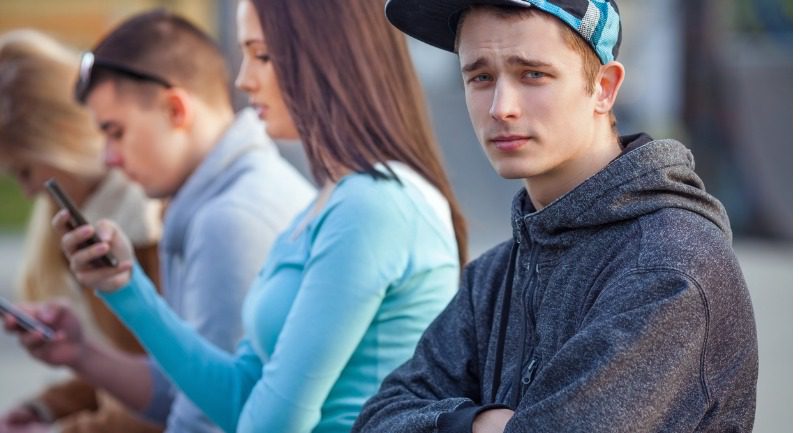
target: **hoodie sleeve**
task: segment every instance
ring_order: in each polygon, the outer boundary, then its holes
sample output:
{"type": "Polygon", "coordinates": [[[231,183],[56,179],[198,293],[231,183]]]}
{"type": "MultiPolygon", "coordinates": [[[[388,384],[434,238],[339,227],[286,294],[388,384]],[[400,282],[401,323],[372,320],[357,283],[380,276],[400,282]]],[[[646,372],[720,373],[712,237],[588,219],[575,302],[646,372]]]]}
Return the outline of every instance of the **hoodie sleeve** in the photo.
{"type": "MultiPolygon", "coordinates": [[[[473,418],[483,410],[501,406],[497,405],[481,406],[477,403],[480,399],[480,386],[475,329],[475,322],[469,277],[465,275],[460,288],[454,299],[424,333],[412,358],[389,375],[384,381],[378,393],[367,402],[353,428],[353,433],[393,433],[456,432],[471,431],[473,418]]],[[[467,267],[466,274],[470,273],[467,267]]]]}
{"type": "Polygon", "coordinates": [[[706,410],[711,408],[704,367],[708,332],[708,305],[702,289],[691,277],[671,269],[653,268],[630,272],[602,291],[589,309],[577,333],[564,344],[553,357],[539,367],[506,429],[505,433],[566,431],[573,432],[648,431],[695,431],[706,410]]]}

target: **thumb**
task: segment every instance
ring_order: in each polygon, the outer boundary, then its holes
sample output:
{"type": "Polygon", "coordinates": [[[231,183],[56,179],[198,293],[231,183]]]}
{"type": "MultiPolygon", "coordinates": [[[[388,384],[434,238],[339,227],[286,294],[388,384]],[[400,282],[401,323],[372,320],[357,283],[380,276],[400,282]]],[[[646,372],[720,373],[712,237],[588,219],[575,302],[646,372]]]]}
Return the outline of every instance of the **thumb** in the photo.
{"type": "Polygon", "coordinates": [[[45,303],[37,310],[36,315],[37,318],[45,323],[50,324],[55,323],[60,316],[62,312],[60,306],[54,303],[45,303]]]}
{"type": "Polygon", "coordinates": [[[109,242],[113,239],[115,227],[110,221],[106,220],[101,220],[96,223],[97,229],[97,234],[100,239],[105,242],[109,242]]]}

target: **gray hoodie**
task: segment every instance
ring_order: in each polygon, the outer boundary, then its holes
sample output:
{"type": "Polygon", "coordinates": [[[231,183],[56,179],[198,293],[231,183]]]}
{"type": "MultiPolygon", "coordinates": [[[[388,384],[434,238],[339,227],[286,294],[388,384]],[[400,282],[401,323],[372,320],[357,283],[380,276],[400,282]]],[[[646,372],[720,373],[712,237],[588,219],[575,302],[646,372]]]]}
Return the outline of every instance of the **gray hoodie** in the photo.
{"type": "Polygon", "coordinates": [[[705,192],[701,181],[693,171],[693,156],[682,144],[671,140],[645,142],[641,134],[624,154],[581,185],[539,211],[535,211],[524,189],[515,197],[513,209],[513,238],[489,251],[466,267],[457,297],[425,332],[412,359],[387,376],[378,394],[368,401],[354,428],[354,433],[429,432],[471,432],[473,419],[480,411],[503,406],[516,411],[505,432],[636,432],[751,431],[754,417],[757,370],[757,347],[753,310],[740,268],[732,250],[729,223],[721,203],[705,192]]]}

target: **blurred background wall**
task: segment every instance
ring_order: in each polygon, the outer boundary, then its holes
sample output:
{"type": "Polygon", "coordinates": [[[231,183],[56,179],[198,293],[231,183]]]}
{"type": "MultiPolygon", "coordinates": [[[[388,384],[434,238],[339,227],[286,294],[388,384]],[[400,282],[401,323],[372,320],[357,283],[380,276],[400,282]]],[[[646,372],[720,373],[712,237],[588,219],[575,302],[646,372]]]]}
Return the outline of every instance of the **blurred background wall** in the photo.
{"type": "MultiPolygon", "coordinates": [[[[682,140],[695,153],[697,168],[708,189],[726,205],[734,230],[736,247],[750,288],[757,317],[761,363],[755,432],[788,432],[791,427],[791,368],[792,124],[792,41],[792,0],[619,0],[624,33],[620,59],[628,71],[616,108],[621,133],[646,131],[655,137],[673,137],[682,140]]],[[[456,57],[412,40],[408,42],[428,97],[431,112],[454,188],[469,220],[472,258],[509,236],[509,200],[522,184],[500,179],[488,164],[475,138],[464,106],[463,91],[456,57]]],[[[185,15],[218,38],[235,72],[240,58],[235,38],[235,0],[1,0],[0,5],[0,32],[19,27],[33,27],[49,32],[80,49],[90,48],[108,29],[131,13],[153,7],[165,7],[185,15]]],[[[8,178],[0,177],[0,293],[13,294],[14,269],[29,207],[8,178]]],[[[0,368],[0,412],[37,385],[58,375],[29,361],[10,338],[0,335],[0,365],[17,365],[17,369],[0,368]]],[[[278,143],[283,153],[302,170],[305,163],[298,143],[278,143]]],[[[237,105],[246,105],[246,98],[238,94],[237,105]]]]}

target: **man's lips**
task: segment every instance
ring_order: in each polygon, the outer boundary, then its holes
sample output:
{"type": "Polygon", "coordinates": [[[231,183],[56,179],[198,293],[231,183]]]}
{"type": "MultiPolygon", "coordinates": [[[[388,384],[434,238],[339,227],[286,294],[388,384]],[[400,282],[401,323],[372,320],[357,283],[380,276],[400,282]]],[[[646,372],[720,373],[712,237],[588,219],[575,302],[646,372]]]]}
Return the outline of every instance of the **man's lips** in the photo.
{"type": "Polygon", "coordinates": [[[489,141],[495,148],[501,151],[508,152],[514,151],[522,147],[530,140],[530,136],[514,135],[509,135],[505,136],[499,136],[491,138],[489,141]]]}

